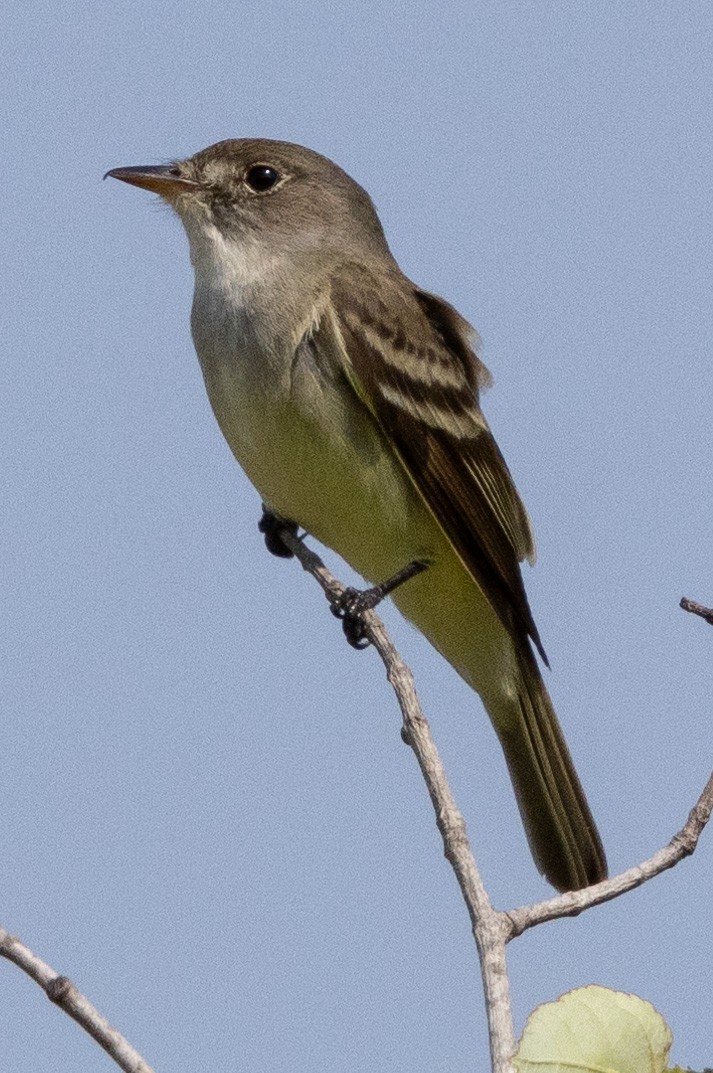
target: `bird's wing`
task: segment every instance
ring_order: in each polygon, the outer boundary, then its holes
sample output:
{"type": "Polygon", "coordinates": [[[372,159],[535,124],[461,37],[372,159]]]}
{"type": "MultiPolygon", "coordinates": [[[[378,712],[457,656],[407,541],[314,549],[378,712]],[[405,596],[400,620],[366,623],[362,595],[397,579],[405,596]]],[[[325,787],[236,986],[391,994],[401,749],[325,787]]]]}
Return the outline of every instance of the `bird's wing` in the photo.
{"type": "Polygon", "coordinates": [[[347,378],[365,405],[371,410],[424,501],[463,562],[515,639],[530,636],[541,654],[546,659],[526,596],[518,563],[524,559],[534,561],[535,547],[529,519],[508,469],[479,407],[479,389],[488,384],[490,376],[474,350],[475,332],[450,304],[413,286],[401,273],[372,275],[365,267],[349,264],[333,275],[330,284],[331,324],[318,329],[332,331],[336,337],[347,378]]]}

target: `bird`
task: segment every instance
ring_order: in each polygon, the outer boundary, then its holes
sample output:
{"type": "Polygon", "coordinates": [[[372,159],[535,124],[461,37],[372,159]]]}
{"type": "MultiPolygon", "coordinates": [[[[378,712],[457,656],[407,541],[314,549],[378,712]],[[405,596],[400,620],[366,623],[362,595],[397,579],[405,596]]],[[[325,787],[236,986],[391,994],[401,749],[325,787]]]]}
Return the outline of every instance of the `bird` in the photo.
{"type": "Polygon", "coordinates": [[[281,524],[301,528],[338,554],[376,590],[382,582],[397,607],[480,697],[500,741],[535,865],[558,891],[577,890],[607,878],[604,849],[537,661],[548,662],[525,592],[520,563],[536,558],[531,522],[479,403],[490,381],[476,332],[450,303],[416,286],[397,266],[370,195],[340,167],[315,151],[292,143],[261,138],[228,139],[168,164],[114,168],[106,175],[157,194],[176,212],[186,232],[195,279],[191,329],[210,404],[230,449],[261,497],[265,511],[261,524],[270,551],[290,555],[278,538],[281,524]]]}

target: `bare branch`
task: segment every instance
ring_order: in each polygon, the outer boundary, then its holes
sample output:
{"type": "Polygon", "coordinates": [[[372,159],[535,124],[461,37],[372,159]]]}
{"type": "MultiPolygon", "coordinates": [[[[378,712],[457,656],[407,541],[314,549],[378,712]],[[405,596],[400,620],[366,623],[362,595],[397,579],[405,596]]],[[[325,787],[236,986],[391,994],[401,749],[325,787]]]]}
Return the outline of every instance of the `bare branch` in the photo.
{"type": "MultiPolygon", "coordinates": [[[[606,881],[578,891],[562,894],[546,901],[504,912],[494,909],[480,877],[468,839],[465,822],[455,803],[441,762],[417,697],[411,672],[394,647],[381,621],[372,610],[363,613],[364,634],[377,650],[385,666],[388,679],[396,693],[403,717],[402,737],[413,749],[424,777],[434,809],[446,856],[454,871],[469,913],[480,960],[488,1020],[493,1073],[511,1073],[510,1061],[515,1049],[505,949],[507,942],[534,926],[559,918],[577,915],[590,907],[613,899],[669,869],[694,852],[713,809],[713,773],[684,825],[666,846],[647,860],[606,881]]],[[[333,606],[346,589],[326,568],[320,558],[305,546],[293,529],[280,529],[280,537],[306,570],[317,580],[333,606]]],[[[684,598],[681,606],[713,623],[713,611],[684,598]]]]}
{"type": "Polygon", "coordinates": [[[687,598],[683,597],[680,601],[680,607],[684,610],[703,618],[708,624],[713,625],[713,610],[687,598]]]}
{"type": "Polygon", "coordinates": [[[18,966],[44,990],[50,1000],[71,1017],[94,1038],[125,1073],[153,1073],[152,1069],[141,1056],[106,1020],[99,1012],[77,989],[67,977],[59,975],[16,938],[0,927],[0,955],[18,966]]]}
{"type": "MultiPolygon", "coordinates": [[[[444,853],[454,871],[469,913],[480,962],[486,1005],[493,1073],[510,1073],[515,1046],[505,948],[509,930],[509,918],[493,908],[480,876],[469,842],[465,821],[457,806],[446,777],[445,771],[418,699],[411,670],[400,657],[379,617],[372,611],[363,612],[364,634],[377,651],[385,667],[388,680],[396,694],[403,718],[402,738],[413,750],[424,777],[436,816],[436,822],[443,841],[444,853]]],[[[338,600],[345,588],[327,569],[319,558],[292,532],[282,529],[280,536],[302,565],[318,582],[330,602],[338,600]]]]}
{"type": "Polygon", "coordinates": [[[700,836],[710,818],[713,807],[713,772],[704,789],[689,815],[686,823],[667,845],[645,861],[607,880],[579,891],[565,893],[543,902],[518,908],[507,913],[512,926],[508,940],[517,936],[527,929],[542,923],[567,916],[575,916],[590,907],[613,899],[639,886],[677,864],[695,851],[700,836]]]}
{"type": "MultiPolygon", "coordinates": [[[[420,706],[412,674],[396,650],[380,618],[372,610],[361,611],[364,635],[378,652],[402,712],[402,739],[412,748],[422,772],[436,816],[436,822],[443,841],[444,854],[453,869],[469,913],[481,969],[488,1022],[492,1073],[513,1073],[511,1061],[515,1048],[505,944],[531,927],[567,916],[575,916],[587,909],[617,897],[669,869],[694,852],[713,809],[713,772],[685,824],[669,844],[645,861],[608,880],[579,891],[566,893],[536,904],[505,911],[495,910],[485,889],[472,852],[464,818],[457,807],[427,721],[420,706]]],[[[14,963],[42,987],[49,998],[91,1035],[125,1073],[154,1073],[139,1053],[120,1035],[66,977],[59,975],[11,934],[0,927],[0,956],[14,963]]],[[[337,608],[346,588],[296,534],[294,527],[279,528],[279,538],[320,585],[332,608],[337,608]]],[[[684,598],[680,606],[713,624],[713,610],[684,598]]]]}

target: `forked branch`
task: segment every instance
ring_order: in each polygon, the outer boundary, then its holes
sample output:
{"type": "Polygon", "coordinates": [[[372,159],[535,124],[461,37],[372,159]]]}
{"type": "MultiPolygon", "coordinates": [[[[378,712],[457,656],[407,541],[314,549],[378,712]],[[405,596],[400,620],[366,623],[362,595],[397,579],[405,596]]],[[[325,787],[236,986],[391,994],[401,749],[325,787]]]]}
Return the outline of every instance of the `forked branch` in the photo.
{"type": "MultiPolygon", "coordinates": [[[[458,810],[416,693],[412,673],[397,652],[375,611],[365,611],[362,616],[364,635],[380,655],[402,712],[402,738],[413,750],[425,780],[443,842],[444,853],[454,871],[469,913],[479,958],[485,998],[493,1073],[511,1073],[515,1046],[506,958],[506,943],[533,926],[566,916],[575,916],[594,905],[610,900],[653,878],[694,852],[713,809],[713,773],[685,823],[669,844],[642,863],[610,879],[586,889],[557,896],[543,902],[506,911],[496,910],[492,905],[474,860],[463,816],[458,810]]],[[[50,999],[83,1027],[126,1073],[154,1073],[138,1052],[119,1034],[67,978],[56,973],[15,937],[0,927],[0,956],[12,961],[41,986],[50,999]]],[[[345,588],[296,534],[293,528],[279,529],[279,538],[319,583],[332,607],[337,607],[345,588]]],[[[683,599],[681,606],[713,624],[713,610],[683,599]]]]}
{"type": "MultiPolygon", "coordinates": [[[[485,996],[493,1073],[511,1073],[515,1047],[505,949],[507,943],[533,926],[567,916],[574,916],[593,906],[615,898],[669,869],[694,852],[713,809],[713,772],[683,827],[664,848],[645,861],[608,880],[585,889],[560,895],[543,902],[506,911],[494,909],[481,879],[469,842],[463,817],[457,808],[427,722],[421,710],[410,670],[402,661],[375,611],[364,612],[364,633],[377,650],[385,666],[388,679],[396,693],[403,719],[402,735],[415,753],[432,801],[446,857],[453,868],[469,913],[479,956],[485,996]]],[[[279,536],[309,573],[317,580],[332,605],[338,600],[345,588],[292,530],[283,529],[279,536]]],[[[685,599],[680,605],[713,623],[713,611],[685,599]]]]}

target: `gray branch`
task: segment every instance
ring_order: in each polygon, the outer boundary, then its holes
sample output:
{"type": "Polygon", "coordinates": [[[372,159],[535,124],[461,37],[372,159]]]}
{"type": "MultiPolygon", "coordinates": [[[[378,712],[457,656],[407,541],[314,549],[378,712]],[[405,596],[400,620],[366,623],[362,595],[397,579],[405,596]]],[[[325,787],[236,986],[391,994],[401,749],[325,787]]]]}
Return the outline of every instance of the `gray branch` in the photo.
{"type": "Polygon", "coordinates": [[[587,909],[613,899],[639,886],[677,864],[695,851],[700,836],[710,818],[713,807],[713,774],[712,772],[701,794],[691,811],[685,824],[666,846],[643,862],[607,880],[579,891],[565,893],[542,902],[508,911],[511,926],[508,940],[522,934],[525,930],[542,923],[567,916],[575,916],[587,909]]]}
{"type": "MultiPolygon", "coordinates": [[[[469,914],[479,957],[488,1020],[492,1073],[512,1073],[511,1059],[515,1051],[506,951],[507,943],[531,927],[567,916],[575,916],[591,907],[613,899],[669,869],[694,852],[713,809],[713,772],[683,827],[666,846],[647,860],[610,879],[582,890],[559,895],[543,902],[506,911],[494,909],[484,886],[471,849],[464,819],[457,807],[445,775],[444,769],[416,694],[412,673],[397,652],[378,616],[372,610],[363,614],[365,635],[376,649],[385,666],[388,679],[396,694],[403,718],[402,736],[414,751],[428,789],[443,842],[445,855],[454,871],[469,914]]],[[[284,529],[279,535],[302,565],[318,581],[331,605],[339,599],[345,588],[292,530],[284,529]]],[[[682,606],[713,623],[713,610],[682,600],[682,606]]]]}
{"type": "MultiPolygon", "coordinates": [[[[559,895],[543,902],[506,911],[494,909],[481,878],[468,838],[465,821],[455,802],[427,722],[417,696],[412,673],[397,652],[380,618],[372,611],[363,612],[364,633],[381,658],[403,715],[402,737],[415,754],[429,792],[446,857],[454,871],[469,914],[480,963],[488,1023],[492,1073],[512,1073],[511,1060],[515,1050],[506,950],[507,943],[533,926],[567,916],[575,916],[591,907],[612,899],[640,885],[678,863],[694,852],[713,809],[713,773],[684,825],[668,845],[647,860],[613,878],[580,891],[559,895]]],[[[154,1073],[144,1059],[109,1023],[66,977],[59,975],[11,934],[0,927],[0,955],[18,966],[43,989],[49,998],[91,1035],[125,1073],[154,1073]]],[[[331,605],[335,605],[346,589],[291,529],[282,529],[279,536],[304,567],[319,583],[331,605]]],[[[681,606],[713,623],[713,611],[687,600],[681,606]]]]}
{"type": "MultiPolygon", "coordinates": [[[[395,692],[403,718],[402,736],[416,756],[432,802],[446,857],[454,871],[469,913],[479,958],[488,1022],[492,1073],[511,1073],[511,1058],[515,1049],[509,982],[506,959],[506,946],[510,925],[506,915],[494,909],[484,886],[471,849],[464,819],[456,804],[426,719],[417,696],[411,671],[398,654],[380,618],[372,610],[363,613],[364,634],[377,651],[385,667],[388,680],[395,692]]],[[[331,605],[338,600],[346,588],[327,569],[322,561],[293,533],[286,529],[281,531],[282,540],[296,556],[305,570],[317,580],[331,605]]]]}
{"type": "Polygon", "coordinates": [[[125,1073],[154,1073],[152,1068],[121,1034],[117,1032],[90,1002],[78,990],[68,978],[57,973],[14,936],[0,927],[0,955],[17,965],[44,990],[50,1000],[71,1017],[90,1035],[95,1039],[125,1073]]]}

